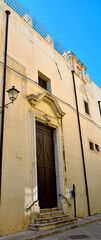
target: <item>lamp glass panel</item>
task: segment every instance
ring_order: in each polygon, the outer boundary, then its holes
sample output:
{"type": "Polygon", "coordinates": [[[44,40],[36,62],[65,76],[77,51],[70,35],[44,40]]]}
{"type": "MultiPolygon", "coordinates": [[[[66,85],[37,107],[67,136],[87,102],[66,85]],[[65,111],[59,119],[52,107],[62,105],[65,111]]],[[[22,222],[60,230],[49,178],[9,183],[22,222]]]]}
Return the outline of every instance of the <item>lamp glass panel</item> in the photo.
{"type": "Polygon", "coordinates": [[[9,97],[9,99],[14,100],[17,98],[18,93],[15,89],[11,89],[8,93],[9,97]]]}

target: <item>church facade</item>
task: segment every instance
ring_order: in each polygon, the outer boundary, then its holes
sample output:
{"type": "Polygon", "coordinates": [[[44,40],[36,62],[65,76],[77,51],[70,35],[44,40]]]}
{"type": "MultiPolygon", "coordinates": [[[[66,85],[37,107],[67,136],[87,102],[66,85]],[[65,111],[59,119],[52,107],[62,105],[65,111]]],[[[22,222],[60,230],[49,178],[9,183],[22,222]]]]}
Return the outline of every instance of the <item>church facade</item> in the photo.
{"type": "MultiPolygon", "coordinates": [[[[101,212],[101,193],[100,189],[101,175],[101,90],[86,72],[86,67],[72,51],[61,53],[55,48],[54,41],[49,35],[43,36],[37,28],[33,27],[33,21],[29,15],[20,16],[6,1],[0,0],[0,82],[0,107],[2,104],[2,95],[4,60],[4,51],[6,16],[5,11],[9,9],[10,13],[9,17],[8,36],[7,61],[6,72],[5,103],[9,102],[7,91],[11,86],[15,86],[20,92],[16,101],[5,110],[4,119],[4,127],[3,150],[1,173],[1,184],[0,189],[1,193],[0,204],[0,235],[21,231],[28,228],[28,224],[39,214],[40,209],[57,207],[72,216],[81,217],[95,214],[101,212]],[[35,200],[35,203],[27,213],[27,210],[35,200]]],[[[2,116],[0,112],[0,122],[2,116]]]]}

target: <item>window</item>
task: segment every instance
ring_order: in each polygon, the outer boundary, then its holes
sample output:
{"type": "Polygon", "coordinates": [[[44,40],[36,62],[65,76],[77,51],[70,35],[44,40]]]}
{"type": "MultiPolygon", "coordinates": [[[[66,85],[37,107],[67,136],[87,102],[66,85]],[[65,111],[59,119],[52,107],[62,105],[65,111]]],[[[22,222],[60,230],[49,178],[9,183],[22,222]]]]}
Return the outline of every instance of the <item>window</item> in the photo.
{"type": "Polygon", "coordinates": [[[94,146],[93,142],[89,141],[89,144],[90,150],[94,151],[94,146]]]}
{"type": "Polygon", "coordinates": [[[101,115],[101,101],[98,101],[99,110],[100,112],[100,117],[101,115]]]}
{"type": "Polygon", "coordinates": [[[101,151],[99,149],[99,145],[95,144],[95,151],[97,152],[101,151]]]}
{"type": "Polygon", "coordinates": [[[45,80],[40,77],[38,77],[38,84],[42,87],[47,90],[47,84],[45,80]]]}
{"type": "Polygon", "coordinates": [[[90,115],[89,108],[89,106],[87,102],[85,101],[84,100],[85,112],[90,115]]]}
{"type": "Polygon", "coordinates": [[[39,71],[38,72],[38,83],[41,87],[50,92],[51,92],[51,80],[49,78],[39,71]]]}
{"type": "Polygon", "coordinates": [[[91,141],[89,141],[89,146],[90,150],[97,152],[100,152],[100,148],[98,144],[96,144],[91,141]]]}

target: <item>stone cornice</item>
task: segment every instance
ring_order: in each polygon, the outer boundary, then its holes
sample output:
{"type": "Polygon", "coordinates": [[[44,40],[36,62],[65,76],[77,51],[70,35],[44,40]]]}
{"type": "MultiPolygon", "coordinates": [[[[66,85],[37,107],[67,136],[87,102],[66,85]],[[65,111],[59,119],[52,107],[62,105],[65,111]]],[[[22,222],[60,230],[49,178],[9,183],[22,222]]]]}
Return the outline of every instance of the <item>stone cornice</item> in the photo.
{"type": "Polygon", "coordinates": [[[56,98],[50,93],[46,92],[44,92],[38,95],[31,94],[27,96],[27,98],[30,104],[34,107],[38,106],[36,105],[43,101],[47,103],[51,108],[56,116],[57,117],[59,118],[64,116],[65,114],[62,110],[58,103],[56,98]]]}

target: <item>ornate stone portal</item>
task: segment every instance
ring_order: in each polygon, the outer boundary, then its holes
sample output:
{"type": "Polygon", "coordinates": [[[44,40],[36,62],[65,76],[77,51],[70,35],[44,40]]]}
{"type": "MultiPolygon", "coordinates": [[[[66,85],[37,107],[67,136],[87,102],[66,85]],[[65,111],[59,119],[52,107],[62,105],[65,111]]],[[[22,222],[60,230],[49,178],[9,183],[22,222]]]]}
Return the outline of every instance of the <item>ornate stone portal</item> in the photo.
{"type": "Polygon", "coordinates": [[[30,113],[30,125],[31,145],[31,155],[32,175],[32,200],[34,201],[39,198],[38,197],[37,173],[37,166],[36,147],[36,121],[37,121],[46,125],[53,128],[54,147],[55,163],[56,178],[57,198],[58,208],[63,210],[64,204],[62,198],[58,198],[59,193],[64,195],[64,171],[63,158],[62,139],[61,119],[65,114],[62,110],[56,98],[51,94],[47,92],[43,92],[43,93],[37,95],[31,94],[26,97],[31,105],[30,113]]]}

